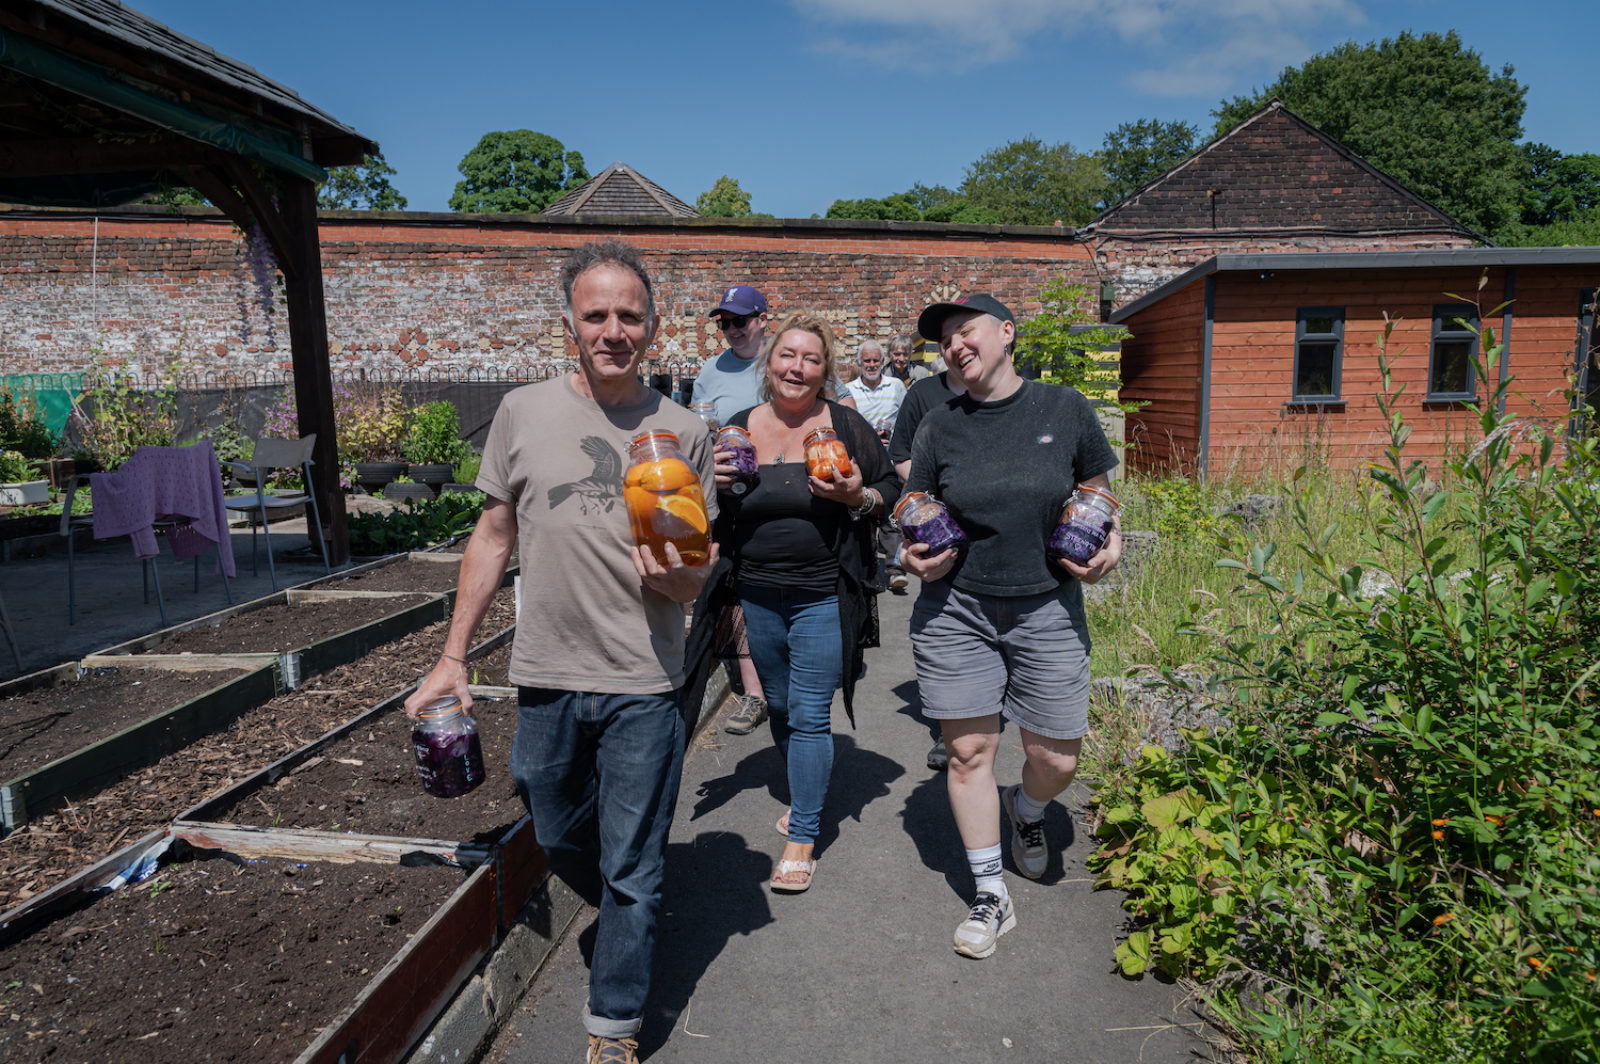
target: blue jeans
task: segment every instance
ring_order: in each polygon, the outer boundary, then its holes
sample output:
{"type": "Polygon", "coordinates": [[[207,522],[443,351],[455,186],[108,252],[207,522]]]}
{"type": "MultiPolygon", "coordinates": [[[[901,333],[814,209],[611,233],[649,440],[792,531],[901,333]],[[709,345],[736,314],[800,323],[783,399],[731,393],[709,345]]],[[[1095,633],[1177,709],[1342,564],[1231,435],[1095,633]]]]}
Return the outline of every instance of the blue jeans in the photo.
{"type": "Polygon", "coordinates": [[[760,676],[769,711],[769,728],[786,763],[791,801],[788,838],[794,843],[813,843],[818,833],[833,763],[834,745],[831,730],[831,703],[842,678],[843,664],[838,597],[834,593],[746,586],[741,590],[750,655],[760,676]]]}
{"type": "Polygon", "coordinates": [[[658,694],[603,694],[524,687],[519,688],[519,722],[511,757],[512,774],[531,816],[538,842],[548,854],[552,871],[572,883],[594,878],[596,854],[602,888],[585,1023],[588,1033],[611,1038],[633,1038],[641,1024],[654,961],[664,869],[664,852],[679,789],[685,740],[677,692],[658,694]]]}

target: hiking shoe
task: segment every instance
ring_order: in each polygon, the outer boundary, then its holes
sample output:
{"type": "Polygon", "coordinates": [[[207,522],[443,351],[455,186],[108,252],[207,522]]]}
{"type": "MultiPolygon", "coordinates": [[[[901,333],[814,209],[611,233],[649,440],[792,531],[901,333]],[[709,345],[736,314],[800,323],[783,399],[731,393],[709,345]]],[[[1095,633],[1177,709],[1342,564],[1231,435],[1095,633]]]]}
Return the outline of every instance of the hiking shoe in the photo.
{"type": "Polygon", "coordinates": [[[614,1039],[591,1035],[588,1039],[588,1047],[587,1064],[638,1064],[637,1050],[638,1044],[635,1039],[614,1039]]]}
{"type": "Polygon", "coordinates": [[[1002,790],[1002,804],[1012,824],[1011,851],[1014,862],[1021,873],[1031,879],[1038,879],[1045,871],[1048,859],[1043,820],[1025,821],[1020,818],[1015,809],[1016,798],[1021,786],[1020,782],[1002,790]]]}
{"type": "Polygon", "coordinates": [[[955,929],[954,948],[959,954],[976,959],[986,958],[995,951],[999,936],[1014,928],[1017,924],[1010,896],[1002,898],[990,892],[982,892],[977,895],[966,919],[955,929]]]}
{"type": "Polygon", "coordinates": [[[939,771],[945,771],[948,767],[949,757],[945,741],[942,736],[927,753],[926,762],[928,768],[939,771]]]}
{"type": "Polygon", "coordinates": [[[892,591],[904,591],[908,586],[908,577],[902,569],[894,568],[888,569],[888,582],[889,586],[892,591]]]}
{"type": "Polygon", "coordinates": [[[725,731],[737,735],[747,735],[768,719],[768,704],[762,697],[738,693],[734,697],[736,704],[725,726],[725,731]]]}

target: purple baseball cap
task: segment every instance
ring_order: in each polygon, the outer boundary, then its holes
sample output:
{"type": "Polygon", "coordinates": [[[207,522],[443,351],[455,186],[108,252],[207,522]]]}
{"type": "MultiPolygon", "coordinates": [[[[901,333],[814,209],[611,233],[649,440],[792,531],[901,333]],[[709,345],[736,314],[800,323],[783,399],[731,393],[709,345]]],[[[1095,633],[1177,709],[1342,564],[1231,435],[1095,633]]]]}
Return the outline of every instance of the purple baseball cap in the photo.
{"type": "Polygon", "coordinates": [[[709,314],[713,316],[720,312],[741,316],[768,312],[768,304],[762,293],[754,287],[740,284],[729,287],[724,291],[720,302],[709,314]]]}

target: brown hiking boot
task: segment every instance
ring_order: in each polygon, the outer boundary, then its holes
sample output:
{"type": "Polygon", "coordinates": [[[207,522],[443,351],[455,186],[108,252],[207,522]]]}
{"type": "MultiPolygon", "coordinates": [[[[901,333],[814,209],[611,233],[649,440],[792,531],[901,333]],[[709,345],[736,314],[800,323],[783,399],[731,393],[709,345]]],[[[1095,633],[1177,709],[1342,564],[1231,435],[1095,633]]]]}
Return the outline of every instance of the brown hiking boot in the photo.
{"type": "Polygon", "coordinates": [[[734,698],[736,705],[729,717],[724,730],[732,734],[741,735],[748,734],[767,720],[768,714],[768,703],[760,696],[735,694],[734,698]]]}
{"type": "Polygon", "coordinates": [[[637,1050],[638,1044],[635,1039],[613,1039],[590,1035],[588,1041],[588,1049],[587,1064],[638,1064],[637,1050]]]}

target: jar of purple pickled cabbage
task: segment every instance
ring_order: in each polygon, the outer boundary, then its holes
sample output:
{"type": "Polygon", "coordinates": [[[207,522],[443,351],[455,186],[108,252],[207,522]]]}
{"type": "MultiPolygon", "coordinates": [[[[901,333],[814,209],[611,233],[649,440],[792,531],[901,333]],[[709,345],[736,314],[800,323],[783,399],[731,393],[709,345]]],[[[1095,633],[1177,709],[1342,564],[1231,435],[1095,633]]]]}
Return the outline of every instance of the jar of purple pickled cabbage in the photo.
{"type": "Polygon", "coordinates": [[[744,495],[759,484],[756,449],[753,442],[745,430],[737,426],[730,425],[723,427],[716,433],[715,450],[732,452],[732,462],[739,468],[728,490],[733,495],[744,495]]]}
{"type": "Polygon", "coordinates": [[[942,503],[924,492],[909,492],[902,496],[893,513],[893,518],[907,540],[914,543],[922,543],[928,546],[928,555],[936,555],[951,547],[957,547],[966,542],[967,537],[942,503]]]}
{"type": "Polygon", "coordinates": [[[1058,524],[1047,545],[1047,556],[1053,561],[1067,560],[1082,566],[1103,548],[1112,530],[1119,503],[1109,492],[1080,483],[1066,502],[1058,524]]]}
{"type": "Polygon", "coordinates": [[[458,698],[450,696],[431,701],[420,713],[413,732],[413,747],[423,788],[430,795],[445,798],[460,797],[476,787],[485,779],[485,766],[476,724],[464,710],[458,698]]]}

